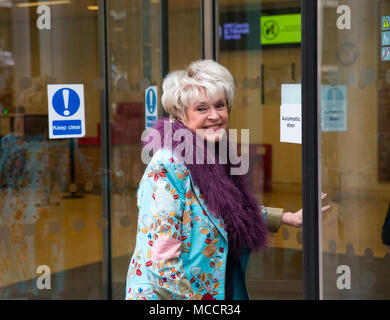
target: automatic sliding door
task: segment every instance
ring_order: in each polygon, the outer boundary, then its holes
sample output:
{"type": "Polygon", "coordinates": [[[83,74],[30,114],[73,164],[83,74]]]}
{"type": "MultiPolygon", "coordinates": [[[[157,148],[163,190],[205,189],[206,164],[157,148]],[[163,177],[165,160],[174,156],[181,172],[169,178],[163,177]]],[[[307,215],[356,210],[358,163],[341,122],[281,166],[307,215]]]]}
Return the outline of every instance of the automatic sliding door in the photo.
{"type": "MultiPolygon", "coordinates": [[[[251,188],[260,203],[266,206],[282,208],[286,211],[294,212],[300,209],[302,204],[301,157],[301,144],[280,142],[280,108],[282,100],[281,89],[282,85],[295,84],[296,94],[290,97],[295,101],[300,101],[301,49],[300,1],[269,1],[255,0],[241,1],[219,0],[219,62],[232,72],[236,83],[236,97],[231,116],[231,129],[250,129],[250,169],[248,177],[251,188]]],[[[302,264],[302,230],[293,227],[281,226],[278,232],[273,234],[270,245],[259,253],[251,255],[247,275],[249,293],[252,299],[303,299],[302,264]]]]}
{"type": "Polygon", "coordinates": [[[103,298],[102,285],[102,234],[108,223],[102,218],[100,169],[101,165],[101,149],[99,138],[101,80],[99,74],[97,2],[93,0],[83,1],[46,2],[47,6],[37,13],[38,1],[0,1],[0,103],[1,119],[0,188],[0,299],[99,299],[103,298]],[[82,84],[84,88],[86,134],[84,138],[49,139],[47,84],[65,85],[82,84]],[[46,282],[37,280],[40,275],[46,275],[46,282]],[[46,14],[44,22],[40,18],[46,14]]]}
{"type": "Polygon", "coordinates": [[[389,246],[390,212],[390,109],[389,105],[390,79],[390,1],[378,0],[347,1],[338,9],[332,1],[319,1],[322,18],[320,43],[322,47],[321,84],[322,178],[322,190],[328,194],[331,210],[323,214],[322,221],[323,299],[390,299],[390,285],[388,273],[390,264],[389,246]],[[387,216],[387,229],[382,231],[387,216]]]}
{"type": "MultiPolygon", "coordinates": [[[[146,167],[141,158],[141,135],[145,127],[145,90],[150,86],[157,86],[158,96],[161,97],[162,69],[165,72],[183,68],[192,61],[201,58],[200,1],[168,1],[168,6],[161,6],[160,2],[146,0],[130,1],[108,1],[108,56],[111,74],[109,75],[110,91],[110,118],[112,183],[111,184],[111,214],[113,299],[124,300],[127,271],[135,244],[138,214],[136,194],[141,177],[146,167]],[[168,27],[160,28],[162,13],[168,18],[168,27]],[[161,46],[161,37],[169,42],[161,46]],[[168,62],[168,66],[162,66],[161,61],[168,62]],[[161,34],[162,30],[168,30],[168,34],[161,34]],[[162,7],[169,12],[161,12],[162,7]],[[169,57],[162,57],[163,53],[169,57]]],[[[161,104],[159,103],[159,116],[163,115],[161,104]]]]}

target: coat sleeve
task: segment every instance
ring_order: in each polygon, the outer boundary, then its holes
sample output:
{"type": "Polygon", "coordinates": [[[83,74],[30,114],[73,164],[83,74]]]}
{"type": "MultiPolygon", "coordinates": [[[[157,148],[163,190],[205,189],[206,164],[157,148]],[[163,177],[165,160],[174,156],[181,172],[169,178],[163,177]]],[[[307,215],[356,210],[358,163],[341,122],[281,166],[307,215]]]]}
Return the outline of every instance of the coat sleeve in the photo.
{"type": "Polygon", "coordinates": [[[390,204],[388,210],[382,229],[382,242],[387,246],[389,246],[390,244],[390,204]]]}
{"type": "Polygon", "coordinates": [[[270,233],[274,233],[278,232],[279,229],[281,224],[281,220],[283,213],[283,209],[281,208],[277,208],[260,206],[260,213],[263,217],[265,222],[265,224],[270,233]]]}
{"type": "Polygon", "coordinates": [[[138,222],[136,246],[140,252],[137,258],[130,262],[129,273],[128,277],[132,277],[134,273],[144,273],[144,285],[139,288],[131,288],[130,292],[126,295],[131,298],[131,290],[148,290],[153,293],[147,299],[158,299],[177,300],[188,299],[192,297],[194,292],[186,276],[183,268],[181,231],[185,197],[183,183],[186,177],[186,169],[182,169],[166,160],[159,160],[148,166],[140,186],[138,197],[139,215],[138,222]],[[133,271],[131,266],[132,262],[136,266],[133,271]]]}

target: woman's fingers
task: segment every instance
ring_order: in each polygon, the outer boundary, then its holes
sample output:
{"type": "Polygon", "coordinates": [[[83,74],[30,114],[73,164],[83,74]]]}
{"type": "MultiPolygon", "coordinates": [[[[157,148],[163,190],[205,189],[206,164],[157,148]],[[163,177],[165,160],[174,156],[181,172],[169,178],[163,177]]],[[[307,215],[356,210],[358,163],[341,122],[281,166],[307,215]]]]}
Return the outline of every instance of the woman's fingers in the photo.
{"type": "MultiPolygon", "coordinates": [[[[330,207],[330,205],[326,205],[328,206],[322,207],[322,212],[323,212],[329,209],[330,207]]],[[[324,200],[327,196],[327,194],[322,192],[321,195],[321,199],[324,200]]]]}

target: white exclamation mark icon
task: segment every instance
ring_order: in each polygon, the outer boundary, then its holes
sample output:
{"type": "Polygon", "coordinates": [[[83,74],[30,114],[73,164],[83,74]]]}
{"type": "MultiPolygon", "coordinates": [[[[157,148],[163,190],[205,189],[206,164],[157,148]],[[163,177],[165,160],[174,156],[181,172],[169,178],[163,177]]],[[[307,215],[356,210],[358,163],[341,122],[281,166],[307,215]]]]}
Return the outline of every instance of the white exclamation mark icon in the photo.
{"type": "Polygon", "coordinates": [[[70,113],[68,109],[69,97],[69,91],[68,89],[64,89],[62,92],[63,96],[64,106],[65,107],[64,114],[66,116],[68,116],[70,113]]]}
{"type": "Polygon", "coordinates": [[[152,106],[153,100],[153,93],[151,89],[149,92],[149,99],[148,103],[150,107],[150,109],[151,111],[149,112],[154,112],[151,110],[153,105],[152,106]]]}

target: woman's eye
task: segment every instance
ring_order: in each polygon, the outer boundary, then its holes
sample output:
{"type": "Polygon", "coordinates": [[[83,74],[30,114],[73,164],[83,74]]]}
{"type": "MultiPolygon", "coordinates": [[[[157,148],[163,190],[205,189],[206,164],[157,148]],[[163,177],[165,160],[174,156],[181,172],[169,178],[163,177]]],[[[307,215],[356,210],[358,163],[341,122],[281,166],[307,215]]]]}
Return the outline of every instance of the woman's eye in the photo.
{"type": "Polygon", "coordinates": [[[220,109],[225,107],[225,104],[223,103],[221,103],[217,105],[217,108],[221,108],[220,109]]]}
{"type": "Polygon", "coordinates": [[[206,108],[204,107],[198,107],[197,110],[201,112],[206,110],[206,108]]]}

